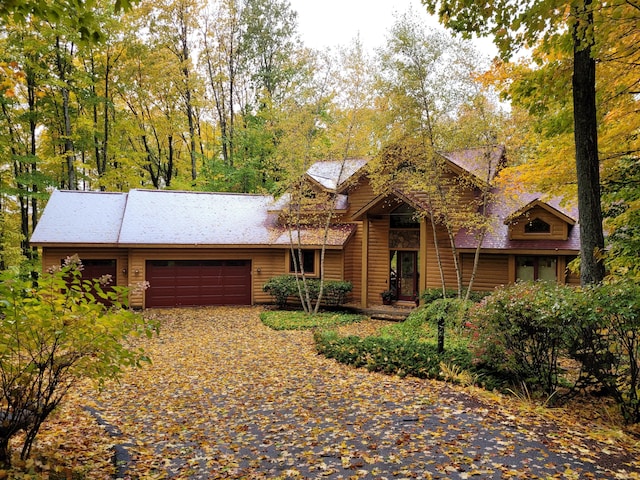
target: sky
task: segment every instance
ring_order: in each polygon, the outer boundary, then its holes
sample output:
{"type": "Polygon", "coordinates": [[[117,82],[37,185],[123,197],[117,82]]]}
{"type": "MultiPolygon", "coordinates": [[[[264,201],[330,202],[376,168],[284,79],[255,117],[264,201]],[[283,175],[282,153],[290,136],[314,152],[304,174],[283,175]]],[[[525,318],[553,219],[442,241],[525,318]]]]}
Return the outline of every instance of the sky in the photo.
{"type": "MultiPolygon", "coordinates": [[[[365,48],[371,50],[384,45],[388,31],[395,21],[395,14],[402,14],[410,10],[416,15],[424,19],[427,25],[438,26],[437,18],[428,15],[425,8],[419,0],[290,0],[291,8],[298,12],[299,32],[305,45],[317,49],[349,45],[358,35],[365,48]]],[[[495,49],[489,40],[476,42],[482,53],[494,54],[495,49]]]]}

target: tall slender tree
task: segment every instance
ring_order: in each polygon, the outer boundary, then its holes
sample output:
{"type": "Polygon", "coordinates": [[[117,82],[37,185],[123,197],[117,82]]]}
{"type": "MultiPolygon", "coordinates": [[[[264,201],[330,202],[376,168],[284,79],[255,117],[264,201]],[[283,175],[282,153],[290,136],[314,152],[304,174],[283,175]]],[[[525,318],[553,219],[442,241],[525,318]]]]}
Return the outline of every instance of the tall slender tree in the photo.
{"type": "Polygon", "coordinates": [[[604,266],[602,258],[604,243],[600,189],[596,107],[594,46],[599,27],[594,20],[594,9],[612,16],[628,2],[619,2],[613,5],[585,0],[574,2],[552,2],[501,0],[487,4],[485,8],[478,8],[476,3],[463,0],[422,0],[429,12],[437,14],[444,25],[469,36],[473,34],[492,35],[504,58],[509,58],[513,52],[523,45],[533,47],[539,42],[560,44],[568,39],[573,51],[573,95],[575,152],[581,239],[581,282],[585,284],[598,283],[604,278],[604,266]]]}

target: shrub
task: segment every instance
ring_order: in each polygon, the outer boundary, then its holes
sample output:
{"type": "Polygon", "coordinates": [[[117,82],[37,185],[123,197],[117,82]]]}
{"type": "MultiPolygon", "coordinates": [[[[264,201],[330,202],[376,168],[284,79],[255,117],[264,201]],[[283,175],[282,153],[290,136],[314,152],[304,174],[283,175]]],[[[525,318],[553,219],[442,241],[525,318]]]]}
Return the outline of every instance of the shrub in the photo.
{"type": "MultiPolygon", "coordinates": [[[[278,307],[283,308],[287,303],[288,297],[294,297],[298,298],[299,294],[298,285],[298,281],[294,275],[282,275],[269,279],[263,286],[263,291],[271,295],[278,307]]],[[[325,280],[323,287],[323,300],[324,305],[337,306],[345,303],[353,287],[352,283],[347,281],[341,281],[325,280]]],[[[320,279],[310,278],[305,280],[311,301],[317,300],[319,294],[320,284],[320,279]]]]}
{"type": "Polygon", "coordinates": [[[298,293],[295,276],[290,275],[282,275],[269,279],[263,286],[263,291],[271,295],[274,299],[276,305],[282,308],[286,305],[288,297],[298,293]]]}
{"type": "Polygon", "coordinates": [[[333,281],[325,281],[323,296],[324,303],[328,305],[336,306],[344,304],[353,288],[352,282],[346,281],[333,281]]]}
{"type": "Polygon", "coordinates": [[[316,331],[314,337],[318,352],[337,361],[356,367],[364,367],[371,371],[402,376],[410,375],[421,378],[443,378],[440,364],[455,365],[462,369],[468,369],[471,365],[471,356],[466,348],[452,348],[441,354],[437,352],[436,346],[430,343],[407,340],[389,337],[370,337],[362,338],[355,336],[340,337],[335,331],[316,331]]]}
{"type": "Polygon", "coordinates": [[[82,280],[79,259],[71,257],[64,267],[41,277],[37,286],[8,272],[0,273],[0,389],[2,396],[0,403],[0,464],[7,467],[11,461],[9,442],[20,430],[24,430],[21,458],[27,457],[41,425],[59,404],[76,381],[86,377],[100,381],[118,376],[124,367],[137,366],[148,359],[142,350],[127,346],[126,340],[130,335],[151,334],[156,328],[155,324],[147,323],[144,318],[122,308],[127,291],[121,287],[103,288],[101,281],[82,280]]]}
{"type": "Polygon", "coordinates": [[[396,323],[383,327],[380,331],[381,336],[392,337],[400,340],[411,341],[419,341],[429,339],[428,320],[425,314],[425,307],[423,306],[412,310],[408,316],[404,321],[396,323]]]}
{"type": "Polygon", "coordinates": [[[439,353],[444,351],[445,337],[445,329],[455,329],[456,332],[460,332],[465,321],[467,313],[473,302],[457,298],[442,298],[434,301],[425,308],[425,315],[437,330],[437,344],[439,353]]]}
{"type": "Polygon", "coordinates": [[[525,282],[499,289],[470,310],[468,326],[472,335],[474,363],[493,372],[499,376],[510,376],[514,381],[523,382],[532,390],[540,389],[548,395],[554,394],[560,385],[567,384],[559,363],[560,354],[565,350],[568,339],[568,328],[574,318],[573,305],[574,292],[571,288],[543,282],[525,282]]]}
{"type": "MultiPolygon", "coordinates": [[[[442,288],[430,288],[421,292],[420,297],[424,304],[429,304],[436,300],[444,298],[443,292],[442,288]]],[[[447,289],[446,292],[446,298],[457,298],[458,295],[457,290],[447,289]]]]}
{"type": "MultiPolygon", "coordinates": [[[[445,298],[443,295],[442,288],[431,288],[423,291],[420,295],[420,297],[424,304],[429,304],[436,300],[445,298]]],[[[484,292],[472,291],[469,296],[469,300],[473,302],[477,302],[481,301],[484,297],[488,296],[492,292],[484,292]]],[[[446,298],[451,299],[458,298],[458,294],[457,290],[447,289],[446,292],[446,298]]]]}
{"type": "Polygon", "coordinates": [[[571,326],[572,333],[571,337],[570,352],[573,357],[581,362],[586,373],[594,378],[617,402],[626,421],[630,423],[640,422],[640,401],[638,397],[640,389],[640,286],[630,282],[618,283],[587,288],[576,300],[575,309],[575,321],[571,326]]]}

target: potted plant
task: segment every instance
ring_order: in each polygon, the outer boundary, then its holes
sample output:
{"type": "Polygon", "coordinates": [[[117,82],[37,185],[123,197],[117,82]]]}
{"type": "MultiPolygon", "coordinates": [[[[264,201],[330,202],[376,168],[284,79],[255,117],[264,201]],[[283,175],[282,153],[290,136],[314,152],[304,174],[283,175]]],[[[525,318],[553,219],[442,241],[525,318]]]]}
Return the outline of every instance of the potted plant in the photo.
{"type": "Polygon", "coordinates": [[[393,301],[395,296],[395,292],[393,290],[389,289],[384,291],[381,294],[382,300],[384,305],[390,305],[393,301]]]}

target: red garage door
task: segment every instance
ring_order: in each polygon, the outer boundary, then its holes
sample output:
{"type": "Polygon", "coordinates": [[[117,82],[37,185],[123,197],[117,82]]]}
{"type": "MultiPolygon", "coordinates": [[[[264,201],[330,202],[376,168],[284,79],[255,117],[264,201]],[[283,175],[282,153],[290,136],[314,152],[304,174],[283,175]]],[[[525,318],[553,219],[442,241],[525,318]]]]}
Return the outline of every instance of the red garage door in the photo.
{"type": "Polygon", "coordinates": [[[146,278],[150,285],[146,292],[146,307],[202,306],[207,305],[251,305],[251,262],[246,260],[150,260],[146,264],[146,278]]]}
{"type": "MultiPolygon", "coordinates": [[[[101,279],[106,276],[110,276],[110,282],[103,284],[102,289],[105,293],[111,291],[111,287],[116,286],[117,272],[117,261],[114,259],[81,259],[82,265],[82,271],[81,275],[83,280],[96,280],[101,279]]],[[[96,295],[96,301],[110,306],[110,301],[101,298],[96,295]]],[[[96,293],[92,289],[92,293],[96,293]]]]}

